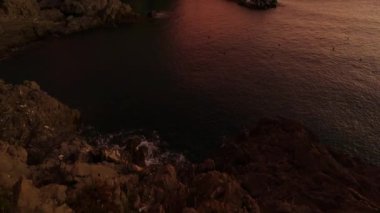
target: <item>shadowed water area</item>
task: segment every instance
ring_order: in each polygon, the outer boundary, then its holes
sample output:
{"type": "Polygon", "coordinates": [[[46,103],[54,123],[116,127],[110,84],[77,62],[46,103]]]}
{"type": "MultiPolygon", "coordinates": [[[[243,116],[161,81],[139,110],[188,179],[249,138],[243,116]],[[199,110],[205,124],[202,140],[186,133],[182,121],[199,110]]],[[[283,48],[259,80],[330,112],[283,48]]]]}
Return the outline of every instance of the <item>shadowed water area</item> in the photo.
{"type": "Polygon", "coordinates": [[[170,3],[138,5],[139,10],[144,11],[162,7],[168,9],[169,18],[149,21],[119,28],[98,30],[58,39],[51,39],[8,60],[0,62],[1,78],[14,83],[27,79],[37,81],[45,91],[72,107],[80,109],[86,123],[90,124],[100,131],[109,132],[130,129],[158,130],[160,134],[173,148],[198,155],[209,151],[224,136],[253,125],[259,118],[281,116],[301,121],[325,143],[337,145],[349,152],[358,154],[379,163],[380,159],[380,35],[380,2],[376,0],[364,0],[359,2],[352,0],[315,1],[311,0],[281,0],[278,8],[267,11],[252,11],[229,1],[219,0],[181,0],[170,3]]]}

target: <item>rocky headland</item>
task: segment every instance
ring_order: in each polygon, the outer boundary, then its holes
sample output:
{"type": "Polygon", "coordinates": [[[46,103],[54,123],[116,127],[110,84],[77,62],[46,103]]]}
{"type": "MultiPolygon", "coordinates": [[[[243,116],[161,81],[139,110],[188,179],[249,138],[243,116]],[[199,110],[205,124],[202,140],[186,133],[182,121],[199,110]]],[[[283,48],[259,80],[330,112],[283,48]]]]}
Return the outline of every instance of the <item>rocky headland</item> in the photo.
{"type": "Polygon", "coordinates": [[[68,34],[85,30],[96,27],[119,24],[129,22],[135,20],[137,15],[128,4],[124,3],[120,0],[0,0],[0,59],[5,57],[19,48],[43,37],[51,35],[56,36],[68,34]]]}
{"type": "Polygon", "coordinates": [[[21,85],[13,85],[0,81],[0,212],[184,212],[188,213],[207,212],[380,212],[380,171],[378,167],[366,164],[357,159],[332,151],[321,143],[308,129],[293,121],[282,119],[272,120],[263,118],[255,128],[242,132],[239,136],[225,140],[217,150],[201,163],[191,162],[181,155],[168,152],[160,148],[158,141],[139,135],[130,135],[126,137],[107,137],[96,140],[83,136],[79,130],[80,114],[51,97],[34,82],[26,82],[21,85]]]}
{"type": "MultiPolygon", "coordinates": [[[[112,26],[135,21],[140,15],[134,12],[130,5],[120,0],[0,0],[0,60],[4,59],[12,53],[17,51],[21,48],[35,41],[48,36],[59,36],[87,30],[93,28],[105,26],[112,26]]],[[[254,9],[264,9],[275,8],[277,5],[277,0],[233,0],[242,5],[254,9]]],[[[151,11],[147,15],[152,18],[159,18],[166,17],[165,13],[151,11]]]]}

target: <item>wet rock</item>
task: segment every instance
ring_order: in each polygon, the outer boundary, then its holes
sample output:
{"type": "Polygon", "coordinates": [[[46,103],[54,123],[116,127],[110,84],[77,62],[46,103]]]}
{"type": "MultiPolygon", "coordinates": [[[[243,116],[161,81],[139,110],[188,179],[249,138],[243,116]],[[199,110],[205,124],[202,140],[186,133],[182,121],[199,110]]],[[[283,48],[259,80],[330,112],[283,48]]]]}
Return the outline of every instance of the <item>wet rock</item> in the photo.
{"type": "Polygon", "coordinates": [[[125,165],[129,164],[127,163],[129,162],[127,157],[124,152],[126,151],[124,150],[118,146],[113,146],[111,147],[106,147],[101,149],[102,157],[104,159],[107,161],[125,165]]]}

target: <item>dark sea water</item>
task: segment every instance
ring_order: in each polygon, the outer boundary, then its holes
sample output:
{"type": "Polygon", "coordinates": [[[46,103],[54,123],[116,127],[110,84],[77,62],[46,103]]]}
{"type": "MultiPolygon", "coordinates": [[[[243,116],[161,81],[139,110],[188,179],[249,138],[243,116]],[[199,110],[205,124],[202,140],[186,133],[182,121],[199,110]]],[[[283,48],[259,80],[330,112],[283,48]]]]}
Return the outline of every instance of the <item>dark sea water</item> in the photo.
{"type": "MultiPolygon", "coordinates": [[[[169,5],[168,19],[155,20],[115,29],[106,29],[83,33],[61,39],[51,39],[34,48],[29,49],[6,61],[0,62],[0,78],[16,83],[26,79],[37,81],[48,93],[69,105],[80,109],[86,122],[105,132],[140,128],[159,131],[162,136],[174,148],[190,153],[204,153],[214,148],[223,136],[235,133],[243,127],[252,127],[259,118],[281,116],[301,121],[318,135],[322,142],[335,145],[349,152],[361,155],[375,162],[380,163],[380,0],[281,0],[278,9],[266,11],[252,11],[229,1],[221,0],[179,0],[169,5]]],[[[158,5],[140,5],[139,8],[154,8],[158,5]]]]}

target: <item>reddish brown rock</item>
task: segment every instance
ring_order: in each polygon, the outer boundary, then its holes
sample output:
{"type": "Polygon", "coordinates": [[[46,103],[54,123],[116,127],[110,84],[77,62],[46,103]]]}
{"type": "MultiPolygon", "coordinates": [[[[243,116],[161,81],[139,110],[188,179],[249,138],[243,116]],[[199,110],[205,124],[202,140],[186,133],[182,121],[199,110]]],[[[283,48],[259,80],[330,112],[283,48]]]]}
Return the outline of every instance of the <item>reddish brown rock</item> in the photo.
{"type": "Polygon", "coordinates": [[[30,170],[26,164],[26,159],[27,155],[26,151],[22,147],[11,145],[7,143],[0,141],[0,189],[4,189],[8,190],[12,188],[17,181],[22,177],[30,175],[30,170]]]}
{"type": "Polygon", "coordinates": [[[211,172],[205,173],[196,176],[192,184],[192,197],[194,205],[199,212],[260,212],[259,208],[254,199],[243,189],[238,181],[226,173],[222,173],[215,171],[211,172]]]}
{"type": "Polygon", "coordinates": [[[25,81],[24,84],[15,86],[0,81],[0,139],[12,143],[16,143],[23,146],[28,150],[30,162],[40,161],[56,146],[71,135],[75,134],[79,117],[79,112],[69,108],[40,90],[39,86],[34,82],[25,81]]]}
{"type": "Polygon", "coordinates": [[[256,198],[263,212],[270,212],[276,209],[286,212],[345,212],[373,212],[380,211],[379,204],[380,184],[377,180],[380,175],[373,175],[380,172],[379,167],[369,166],[361,162],[350,163],[349,166],[345,166],[346,159],[334,154],[319,142],[313,134],[301,125],[293,121],[284,120],[264,120],[243,139],[226,142],[216,155],[217,169],[236,176],[252,197],[256,198]]]}

